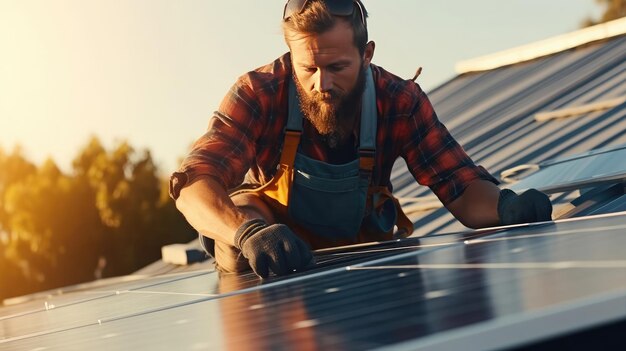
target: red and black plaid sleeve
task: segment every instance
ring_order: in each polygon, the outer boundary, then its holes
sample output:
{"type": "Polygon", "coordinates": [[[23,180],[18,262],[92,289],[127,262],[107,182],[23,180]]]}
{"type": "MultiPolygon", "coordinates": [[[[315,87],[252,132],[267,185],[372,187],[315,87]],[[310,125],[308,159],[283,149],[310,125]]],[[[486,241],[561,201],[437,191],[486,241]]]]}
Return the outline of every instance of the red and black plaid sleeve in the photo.
{"type": "Polygon", "coordinates": [[[183,162],[182,169],[189,175],[189,182],[198,177],[206,175],[214,177],[228,189],[241,183],[255,156],[255,142],[261,131],[263,123],[259,104],[247,85],[239,83],[233,86],[210,121],[207,132],[195,142],[190,153],[183,162]]]}
{"type": "Polygon", "coordinates": [[[410,117],[406,121],[402,154],[406,161],[410,171],[418,182],[431,188],[445,206],[460,196],[468,185],[474,180],[481,179],[498,184],[497,180],[487,171],[482,167],[476,165],[452,136],[444,125],[439,121],[431,103],[424,92],[416,85],[412,83],[417,95],[417,99],[410,117]]]}

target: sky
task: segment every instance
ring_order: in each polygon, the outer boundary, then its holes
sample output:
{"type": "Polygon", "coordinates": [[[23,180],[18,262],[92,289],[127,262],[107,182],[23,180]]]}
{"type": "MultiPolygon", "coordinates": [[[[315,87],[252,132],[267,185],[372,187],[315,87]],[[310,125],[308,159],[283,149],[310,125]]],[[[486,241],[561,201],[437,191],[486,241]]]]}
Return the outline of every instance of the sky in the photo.
{"type": "MultiPolygon", "coordinates": [[[[0,0],[0,148],[10,152],[18,143],[28,159],[38,164],[51,156],[64,172],[71,172],[71,161],[95,134],[108,149],[125,139],[138,150],[149,149],[163,176],[174,171],[192,143],[205,132],[209,120],[226,92],[241,74],[268,63],[287,51],[280,28],[284,0],[240,0],[234,1],[186,0],[0,0]]],[[[370,39],[377,42],[373,62],[404,78],[411,78],[419,66],[424,68],[417,82],[428,92],[455,76],[454,63],[577,30],[585,16],[598,16],[601,10],[593,0],[363,0],[370,14],[368,25],[370,39]]]]}

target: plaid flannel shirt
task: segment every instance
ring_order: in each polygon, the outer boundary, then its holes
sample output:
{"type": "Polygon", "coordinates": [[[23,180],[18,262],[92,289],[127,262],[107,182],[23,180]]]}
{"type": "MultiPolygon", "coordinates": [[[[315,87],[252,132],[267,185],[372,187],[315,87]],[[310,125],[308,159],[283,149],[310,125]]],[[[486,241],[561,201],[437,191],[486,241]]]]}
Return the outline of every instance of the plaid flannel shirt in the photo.
{"type": "MultiPolygon", "coordinates": [[[[288,86],[292,70],[290,56],[288,52],[268,65],[259,68],[240,77],[227,94],[209,124],[207,132],[197,140],[177,172],[172,175],[170,183],[170,194],[175,200],[184,186],[204,176],[210,176],[229,190],[244,183],[264,184],[271,180],[276,170],[280,158],[288,112],[288,86]]],[[[457,198],[473,180],[482,179],[498,183],[482,166],[476,166],[439,120],[425,93],[412,80],[404,80],[372,64],[375,83],[378,115],[377,143],[372,184],[391,187],[389,178],[395,160],[400,156],[405,160],[409,170],[418,183],[430,187],[445,206],[457,198]]],[[[300,151],[309,156],[325,162],[332,160],[335,151],[316,141],[321,138],[312,127],[304,125],[300,151]]]]}

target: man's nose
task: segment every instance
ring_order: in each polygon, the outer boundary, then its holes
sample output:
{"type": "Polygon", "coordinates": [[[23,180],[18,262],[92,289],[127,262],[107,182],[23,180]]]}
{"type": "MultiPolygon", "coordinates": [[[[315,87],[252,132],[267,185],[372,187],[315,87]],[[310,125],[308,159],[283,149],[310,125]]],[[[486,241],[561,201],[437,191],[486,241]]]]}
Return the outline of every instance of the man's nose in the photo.
{"type": "Polygon", "coordinates": [[[326,70],[318,69],[317,74],[316,72],[317,78],[316,77],[315,87],[316,91],[320,92],[321,93],[327,92],[331,90],[333,86],[332,75],[327,72],[326,70]]]}

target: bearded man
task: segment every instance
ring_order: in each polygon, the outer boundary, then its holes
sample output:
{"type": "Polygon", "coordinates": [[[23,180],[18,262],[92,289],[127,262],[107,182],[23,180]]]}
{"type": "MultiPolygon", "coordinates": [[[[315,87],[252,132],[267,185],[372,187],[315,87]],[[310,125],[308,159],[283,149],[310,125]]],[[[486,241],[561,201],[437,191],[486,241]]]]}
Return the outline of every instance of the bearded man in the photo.
{"type": "Polygon", "coordinates": [[[430,187],[450,212],[465,225],[473,228],[526,222],[550,220],[552,208],[548,196],[532,189],[519,196],[510,190],[500,190],[495,179],[482,167],[475,165],[438,119],[425,93],[412,80],[403,80],[371,62],[375,49],[374,42],[368,41],[366,9],[360,0],[288,0],[283,12],[283,34],[290,51],[269,64],[241,76],[226,96],[210,122],[208,130],[195,144],[178,171],[171,176],[170,191],[179,209],[198,232],[205,250],[215,258],[217,269],[224,272],[242,272],[251,269],[263,279],[271,273],[282,275],[314,265],[312,249],[405,237],[413,233],[413,226],[391,193],[390,173],[396,158],[402,157],[417,182],[430,187]]]}

